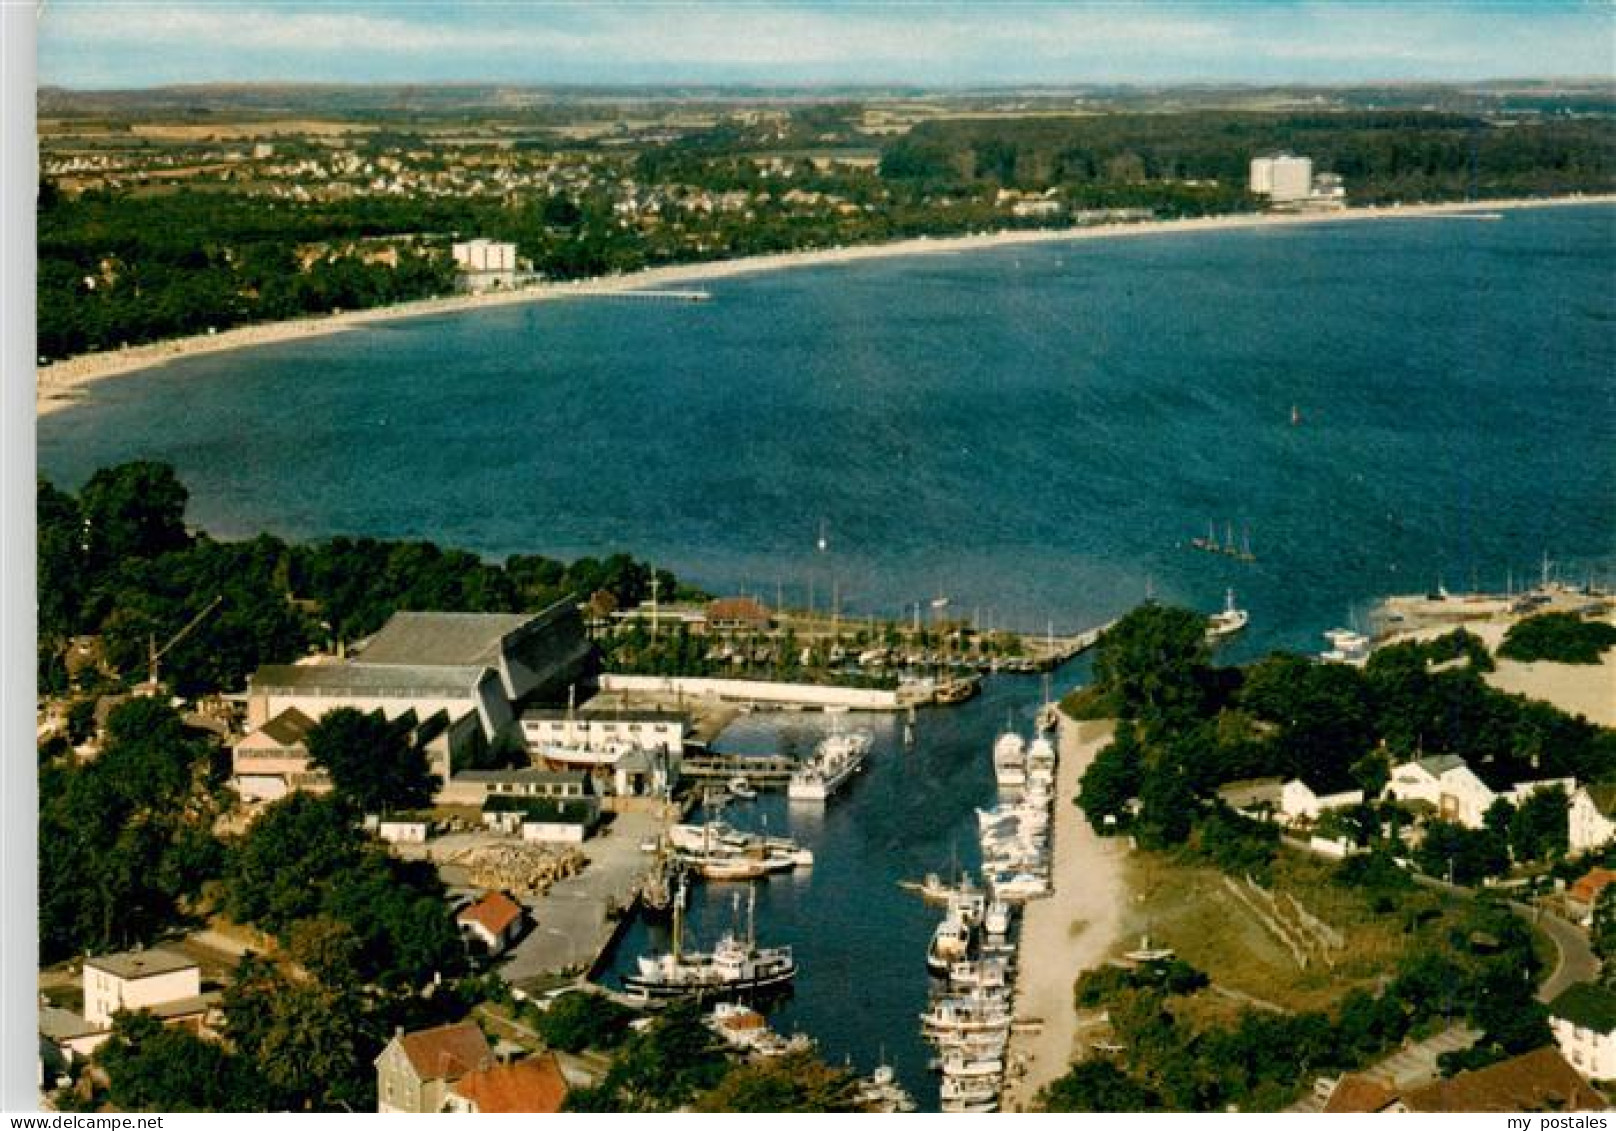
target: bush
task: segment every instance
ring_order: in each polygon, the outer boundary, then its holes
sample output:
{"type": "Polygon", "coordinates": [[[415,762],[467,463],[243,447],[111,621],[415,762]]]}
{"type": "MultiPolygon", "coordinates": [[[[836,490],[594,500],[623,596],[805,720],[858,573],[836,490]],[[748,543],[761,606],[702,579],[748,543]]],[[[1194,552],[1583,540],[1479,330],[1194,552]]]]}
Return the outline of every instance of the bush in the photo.
{"type": "Polygon", "coordinates": [[[1524,662],[1543,660],[1569,664],[1598,664],[1602,653],[1616,645],[1616,625],[1601,621],[1585,620],[1576,614],[1567,612],[1553,612],[1528,617],[1511,627],[1498,651],[1501,656],[1524,662]]]}

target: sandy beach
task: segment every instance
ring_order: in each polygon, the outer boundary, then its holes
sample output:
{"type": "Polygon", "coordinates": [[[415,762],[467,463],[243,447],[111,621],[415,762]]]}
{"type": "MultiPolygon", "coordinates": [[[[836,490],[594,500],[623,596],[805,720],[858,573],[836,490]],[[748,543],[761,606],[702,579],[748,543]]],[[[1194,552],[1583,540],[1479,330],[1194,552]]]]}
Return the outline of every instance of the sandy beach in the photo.
{"type": "Polygon", "coordinates": [[[1336,212],[1292,214],[1246,214],[1194,219],[1005,232],[945,238],[929,238],[666,267],[579,282],[540,284],[509,292],[456,296],[290,321],[238,327],[215,334],[196,336],[71,358],[37,370],[36,411],[42,416],[73,403],[98,381],[196,355],[321,336],[381,321],[461,312],[508,304],[558,300],[648,288],[679,286],[764,271],[843,264],[886,257],[958,253],[1017,245],[1393,219],[1425,219],[1526,208],[1616,203],[1616,194],[1535,200],[1516,200],[1347,209],[1336,212]]]}
{"type": "Polygon", "coordinates": [[[1060,722],[1051,897],[1026,903],[1021,928],[1015,1004],[1016,1021],[1040,1020],[1038,1030],[1013,1033],[1007,1054],[1008,1070],[1002,1104],[1003,1111],[1029,1110],[1039,1089],[1066,1073],[1073,1057],[1078,1022],[1072,987],[1079,972],[1102,964],[1119,940],[1127,894],[1123,866],[1126,841],[1098,837],[1072,799],[1082,774],[1099,751],[1110,742],[1114,727],[1112,722],[1076,722],[1063,716],[1060,722]]]}

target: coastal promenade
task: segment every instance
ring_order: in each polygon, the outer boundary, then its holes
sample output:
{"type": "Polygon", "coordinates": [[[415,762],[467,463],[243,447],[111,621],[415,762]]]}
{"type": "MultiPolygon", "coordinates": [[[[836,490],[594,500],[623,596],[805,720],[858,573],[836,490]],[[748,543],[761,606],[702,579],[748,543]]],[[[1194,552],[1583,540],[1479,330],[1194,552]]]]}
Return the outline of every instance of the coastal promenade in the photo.
{"type": "Polygon", "coordinates": [[[1379,220],[1437,218],[1529,208],[1616,203],[1616,194],[1556,198],[1356,208],[1320,213],[1249,213],[1201,218],[993,232],[962,236],[914,239],[647,269],[639,272],[566,283],[544,283],[509,291],[449,296],[357,311],[340,311],[327,316],[236,327],[227,330],[70,358],[39,369],[36,378],[36,412],[42,416],[72,404],[91,383],[191,356],[319,336],[379,322],[428,315],[442,315],[502,305],[646,290],[669,290],[718,279],[789,268],[839,265],[889,257],[955,253],[1034,244],[1379,220]]]}
{"type": "Polygon", "coordinates": [[[1059,760],[1055,793],[1051,897],[1025,904],[1021,928],[1016,989],[1016,1025],[1007,1052],[1008,1069],[1001,1111],[1029,1110],[1039,1090],[1066,1073],[1073,1059],[1078,1020],[1072,987],[1079,972],[1101,965],[1118,941],[1127,893],[1122,869],[1123,841],[1098,836],[1073,801],[1082,775],[1099,751],[1111,741],[1113,721],[1076,721],[1061,714],[1059,726],[1059,760]]]}

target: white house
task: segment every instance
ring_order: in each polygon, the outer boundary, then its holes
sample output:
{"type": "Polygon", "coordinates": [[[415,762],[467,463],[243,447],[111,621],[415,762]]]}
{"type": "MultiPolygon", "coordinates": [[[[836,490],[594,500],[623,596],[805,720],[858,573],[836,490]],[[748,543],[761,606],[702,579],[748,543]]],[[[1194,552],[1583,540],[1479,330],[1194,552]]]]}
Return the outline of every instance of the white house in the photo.
{"type": "Polygon", "coordinates": [[[171,951],[155,948],[86,958],[83,969],[84,1018],[92,1026],[99,1029],[110,1029],[113,1015],[120,1010],[165,1012],[158,1007],[196,1003],[198,1016],[207,1010],[201,996],[200,971],[196,961],[171,951]]]}
{"type": "Polygon", "coordinates": [[[1432,805],[1442,819],[1459,823],[1470,828],[1482,828],[1484,814],[1496,798],[1496,794],[1469,768],[1464,759],[1456,755],[1435,755],[1393,766],[1384,794],[1386,800],[1423,801],[1432,805]]]}
{"type": "Polygon", "coordinates": [[[1384,794],[1387,800],[1421,800],[1433,805],[1442,819],[1455,822],[1470,828],[1482,828],[1487,809],[1501,797],[1517,807],[1537,792],[1558,788],[1570,793],[1576,788],[1575,778],[1555,778],[1513,783],[1507,790],[1495,791],[1473,772],[1462,758],[1456,755],[1437,755],[1393,766],[1384,794]]]}
{"type": "Polygon", "coordinates": [[[1593,1080],[1616,1080],[1616,992],[1595,983],[1575,983],[1550,1002],[1550,1027],[1562,1055],[1584,1076],[1593,1080]]]}
{"type": "Polygon", "coordinates": [[[1285,782],[1281,789],[1279,813],[1289,822],[1304,818],[1315,821],[1324,810],[1359,805],[1365,798],[1361,789],[1331,791],[1320,783],[1310,783],[1299,777],[1285,782]]]}
{"type": "Polygon", "coordinates": [[[514,286],[517,267],[517,244],[480,238],[451,244],[451,253],[464,285],[471,291],[514,286]]]}
{"type": "Polygon", "coordinates": [[[1601,847],[1616,837],[1616,784],[1584,785],[1572,793],[1569,813],[1569,850],[1574,854],[1601,847]]]}

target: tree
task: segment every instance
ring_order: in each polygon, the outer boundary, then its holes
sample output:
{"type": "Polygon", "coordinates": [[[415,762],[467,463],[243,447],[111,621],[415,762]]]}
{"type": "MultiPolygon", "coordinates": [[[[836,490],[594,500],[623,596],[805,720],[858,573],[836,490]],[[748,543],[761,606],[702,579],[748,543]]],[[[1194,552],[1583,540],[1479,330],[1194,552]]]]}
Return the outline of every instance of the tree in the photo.
{"type": "Polygon", "coordinates": [[[1416,861],[1426,874],[1462,885],[1474,885],[1486,877],[1501,875],[1510,868],[1507,839],[1497,831],[1490,829],[1472,830],[1453,822],[1434,819],[1426,822],[1422,841],[1415,854],[1416,861]]]}
{"type": "Polygon", "coordinates": [[[799,1052],[768,1060],[733,1065],[713,1088],[699,1098],[694,1105],[697,1111],[712,1112],[800,1113],[807,1112],[853,1112],[863,1110],[855,1095],[856,1080],[851,1072],[830,1067],[811,1052],[799,1052]]]}
{"type": "Polygon", "coordinates": [[[580,992],[563,995],[537,1016],[536,1028],[549,1047],[568,1052],[580,1052],[586,1049],[607,1049],[619,1045],[628,1032],[629,1023],[635,1016],[634,1011],[598,994],[580,992]]]}
{"type": "Polygon", "coordinates": [[[1518,860],[1553,860],[1565,855],[1569,847],[1569,799],[1561,786],[1535,790],[1515,810],[1508,825],[1508,836],[1511,848],[1518,860]]]}
{"type": "Polygon", "coordinates": [[[252,923],[275,934],[288,930],[295,921],[318,915],[334,877],[358,866],[364,851],[363,836],[355,829],[353,818],[334,798],[320,798],[299,791],[268,805],[230,852],[225,869],[224,893],[227,912],[238,921],[252,923]]]}
{"type": "Polygon", "coordinates": [[[92,569],[99,571],[113,567],[127,559],[147,559],[184,548],[190,543],[183,521],[188,494],[170,465],[149,461],[138,461],[96,471],[81,493],[80,500],[84,519],[87,556],[92,569]]]}
{"type": "Polygon", "coordinates": [[[227,1033],[240,1054],[249,1060],[274,1096],[276,1105],[296,1110],[368,1110],[374,1106],[374,1077],[371,1065],[382,1044],[364,1000],[354,983],[328,983],[314,977],[295,977],[261,959],[251,958],[242,962],[224,996],[227,1033]]]}
{"type": "Polygon", "coordinates": [[[1120,830],[1126,820],[1129,802],[1136,796],[1142,772],[1142,753],[1135,725],[1129,720],[1120,720],[1111,743],[1101,750],[1085,770],[1080,780],[1080,791],[1076,800],[1097,832],[1104,834],[1120,830]]]}
{"type": "Polygon", "coordinates": [[[1205,617],[1186,609],[1148,603],[1130,612],[1103,634],[1099,642],[1094,668],[1098,682],[1115,695],[1125,717],[1138,718],[1148,733],[1173,721],[1193,716],[1203,702],[1201,675],[1209,660],[1205,617]]]}
{"type": "Polygon", "coordinates": [[[305,736],[311,763],[330,772],[335,792],[363,812],[383,814],[428,805],[438,783],[430,772],[424,751],[412,740],[410,723],[404,719],[388,721],[380,711],[366,713],[353,708],[340,708],[327,712],[305,736]]]}
{"type": "Polygon", "coordinates": [[[1543,660],[1571,664],[1598,664],[1603,652],[1616,646],[1616,625],[1597,620],[1586,620],[1573,612],[1551,612],[1528,617],[1511,626],[1498,650],[1500,656],[1523,662],[1543,660]]]}
{"type": "Polygon", "coordinates": [[[168,1027],[150,1014],[121,1012],[114,1017],[112,1034],[94,1057],[110,1078],[110,1099],[122,1111],[251,1111],[264,1109],[264,1091],[258,1078],[244,1062],[218,1043],[204,1040],[185,1029],[168,1027]]]}

